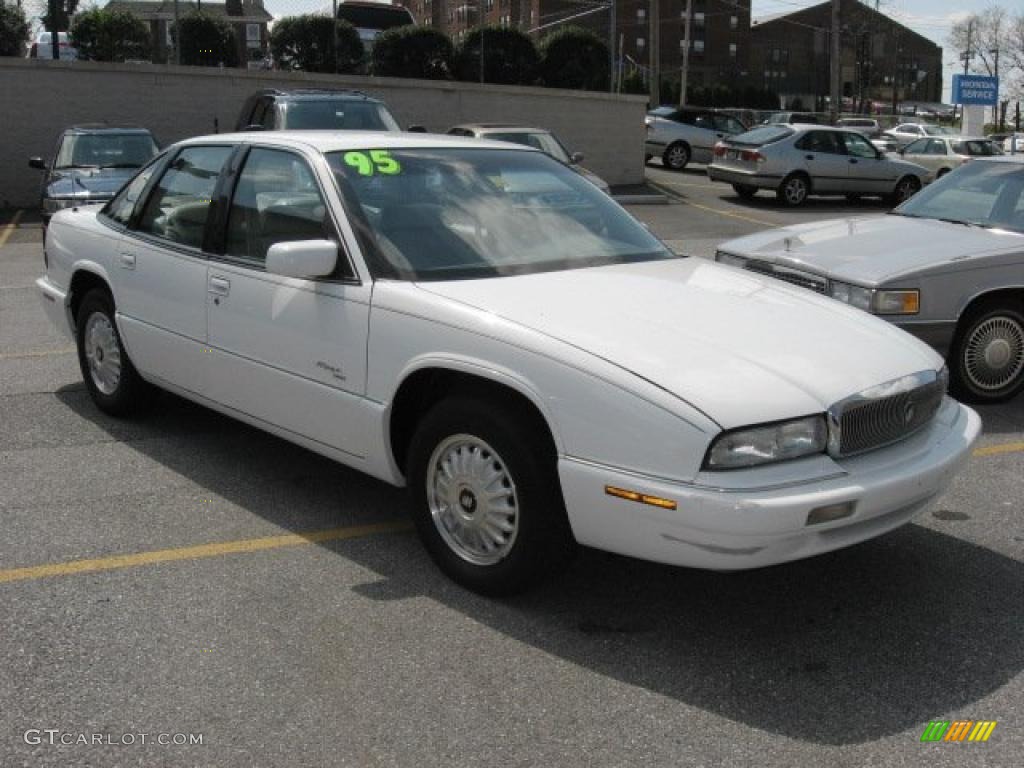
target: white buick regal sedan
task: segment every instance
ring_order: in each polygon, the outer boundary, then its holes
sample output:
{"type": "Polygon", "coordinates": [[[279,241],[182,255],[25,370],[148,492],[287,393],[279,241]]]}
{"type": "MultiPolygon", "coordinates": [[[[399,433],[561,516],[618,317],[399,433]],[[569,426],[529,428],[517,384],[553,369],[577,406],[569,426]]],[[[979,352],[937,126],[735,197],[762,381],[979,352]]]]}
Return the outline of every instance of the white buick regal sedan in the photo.
{"type": "Polygon", "coordinates": [[[748,569],[806,557],[866,540],[906,523],[947,486],[981,429],[977,414],[947,397],[944,361],[928,346],[875,317],[794,286],[702,260],[676,257],[605,194],[565,166],[533,149],[473,139],[412,134],[279,132],[208,136],[174,145],[146,167],[106,206],[66,209],[53,217],[45,242],[46,274],[37,281],[47,315],[77,342],[83,377],[98,408],[118,416],[135,410],[155,388],[167,389],[410,491],[412,515],[426,548],[449,577],[491,595],[520,590],[567,559],[577,543],[669,564],[724,570],[748,569]]]}

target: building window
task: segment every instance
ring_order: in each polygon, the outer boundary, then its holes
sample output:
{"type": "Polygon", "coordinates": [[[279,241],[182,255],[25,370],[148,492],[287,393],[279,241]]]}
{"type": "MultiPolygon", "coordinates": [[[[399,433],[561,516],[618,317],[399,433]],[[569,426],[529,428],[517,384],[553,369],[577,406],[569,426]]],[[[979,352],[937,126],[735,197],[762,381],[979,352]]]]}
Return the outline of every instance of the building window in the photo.
{"type": "Polygon", "coordinates": [[[730,16],[730,29],[735,30],[738,28],[738,16],[730,16]]]}
{"type": "Polygon", "coordinates": [[[644,48],[646,43],[645,38],[637,38],[636,41],[636,48],[638,49],[642,49],[644,48]]]}
{"type": "Polygon", "coordinates": [[[261,40],[261,34],[260,25],[256,23],[246,23],[246,39],[248,47],[259,47],[261,40]]]}
{"type": "Polygon", "coordinates": [[[638,21],[643,21],[646,17],[646,10],[643,8],[638,8],[637,11],[637,17],[638,21]]]}
{"type": "Polygon", "coordinates": [[[703,40],[693,40],[693,49],[695,53],[702,54],[705,49],[705,44],[703,40]]]}
{"type": "Polygon", "coordinates": [[[172,26],[170,22],[163,22],[165,33],[165,38],[166,46],[170,48],[174,46],[174,43],[172,33],[172,26]]]}
{"type": "Polygon", "coordinates": [[[730,58],[736,58],[737,54],[737,43],[729,43],[729,54],[730,58]]]}
{"type": "MultiPolygon", "coordinates": [[[[697,26],[704,26],[705,20],[705,15],[703,12],[699,12],[693,14],[693,23],[697,26]]],[[[683,13],[685,19],[685,10],[683,13]]]]}

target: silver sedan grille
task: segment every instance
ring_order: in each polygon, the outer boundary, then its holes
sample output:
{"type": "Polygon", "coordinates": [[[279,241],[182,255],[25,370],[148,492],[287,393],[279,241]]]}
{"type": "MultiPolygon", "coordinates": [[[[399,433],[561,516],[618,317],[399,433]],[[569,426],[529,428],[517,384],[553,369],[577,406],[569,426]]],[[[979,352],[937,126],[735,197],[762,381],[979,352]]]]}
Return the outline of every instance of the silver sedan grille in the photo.
{"type": "Polygon", "coordinates": [[[931,422],[940,407],[947,388],[947,376],[945,372],[924,371],[872,388],[840,402],[829,409],[829,453],[835,457],[849,456],[889,445],[910,436],[931,422]]]}
{"type": "Polygon", "coordinates": [[[823,294],[828,294],[828,283],[827,279],[816,274],[764,261],[751,259],[744,264],[745,269],[765,275],[823,294]]]}

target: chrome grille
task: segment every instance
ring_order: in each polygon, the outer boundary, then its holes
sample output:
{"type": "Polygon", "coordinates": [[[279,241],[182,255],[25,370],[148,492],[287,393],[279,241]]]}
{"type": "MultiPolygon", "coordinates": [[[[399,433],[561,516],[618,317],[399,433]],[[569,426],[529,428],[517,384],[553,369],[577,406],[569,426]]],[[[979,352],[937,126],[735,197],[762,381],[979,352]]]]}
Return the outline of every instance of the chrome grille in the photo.
{"type": "Polygon", "coordinates": [[[828,283],[826,278],[807,272],[759,260],[748,260],[744,266],[747,270],[772,277],[803,288],[812,290],[822,294],[828,294],[828,283]]]}
{"type": "Polygon", "coordinates": [[[836,456],[849,456],[882,447],[906,438],[925,426],[932,420],[939,408],[946,390],[946,376],[928,371],[900,379],[856,395],[834,406],[829,412],[830,439],[829,452],[836,456]]]}

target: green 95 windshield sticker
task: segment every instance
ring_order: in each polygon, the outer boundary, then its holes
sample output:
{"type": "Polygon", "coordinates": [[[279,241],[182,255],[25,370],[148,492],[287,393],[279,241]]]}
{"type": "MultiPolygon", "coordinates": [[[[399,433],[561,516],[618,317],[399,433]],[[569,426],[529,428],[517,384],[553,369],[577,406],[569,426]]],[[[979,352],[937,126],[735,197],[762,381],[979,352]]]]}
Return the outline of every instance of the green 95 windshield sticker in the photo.
{"type": "Polygon", "coordinates": [[[344,154],[344,163],[356,169],[361,176],[372,176],[376,173],[384,175],[396,175],[401,173],[401,164],[392,157],[388,150],[372,150],[368,151],[349,151],[344,154]]]}

